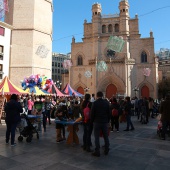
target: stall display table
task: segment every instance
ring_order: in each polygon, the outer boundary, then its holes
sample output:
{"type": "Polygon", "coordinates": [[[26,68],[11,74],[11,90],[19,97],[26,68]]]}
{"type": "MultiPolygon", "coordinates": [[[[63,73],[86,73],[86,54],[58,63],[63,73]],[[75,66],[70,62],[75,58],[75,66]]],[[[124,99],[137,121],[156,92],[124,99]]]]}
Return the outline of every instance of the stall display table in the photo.
{"type": "Polygon", "coordinates": [[[69,133],[66,143],[68,144],[72,144],[76,143],[74,144],[79,144],[79,139],[77,133],[79,131],[78,124],[82,123],[80,122],[76,122],[75,124],[75,121],[71,120],[67,121],[65,120],[61,121],[57,119],[55,121],[56,124],[60,124],[67,125],[67,130],[69,133]]]}

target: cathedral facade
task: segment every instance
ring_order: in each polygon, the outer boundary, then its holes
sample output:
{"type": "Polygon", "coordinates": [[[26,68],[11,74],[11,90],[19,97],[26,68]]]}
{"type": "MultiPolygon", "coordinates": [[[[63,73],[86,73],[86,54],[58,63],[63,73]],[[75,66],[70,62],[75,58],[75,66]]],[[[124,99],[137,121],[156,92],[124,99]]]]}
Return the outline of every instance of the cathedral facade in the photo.
{"type": "Polygon", "coordinates": [[[92,22],[88,23],[85,19],[84,24],[84,36],[81,42],[76,42],[74,37],[72,38],[71,49],[71,57],[73,65],[70,69],[69,79],[71,86],[79,92],[84,94],[86,92],[91,93],[89,94],[95,93],[98,91],[102,91],[107,98],[111,98],[113,95],[118,96],[129,96],[133,97],[135,96],[140,97],[140,96],[157,98],[158,67],[158,64],[155,56],[154,49],[154,40],[153,33],[151,30],[149,36],[150,37],[142,38],[139,32],[138,16],[136,14],[135,18],[130,18],[129,13],[129,5],[128,0],[121,0],[119,3],[119,14],[111,15],[101,15],[102,10],[101,5],[97,3],[92,5],[92,22]],[[125,43],[123,48],[121,52],[117,52],[114,54],[114,58],[109,58],[107,54],[109,49],[107,48],[108,40],[110,36],[122,36],[125,43]],[[106,71],[99,71],[96,69],[96,65],[100,60],[104,61],[108,67],[106,71]],[[92,75],[89,77],[85,76],[86,71],[90,71],[92,75]],[[146,72],[149,70],[149,73],[146,72]]]}

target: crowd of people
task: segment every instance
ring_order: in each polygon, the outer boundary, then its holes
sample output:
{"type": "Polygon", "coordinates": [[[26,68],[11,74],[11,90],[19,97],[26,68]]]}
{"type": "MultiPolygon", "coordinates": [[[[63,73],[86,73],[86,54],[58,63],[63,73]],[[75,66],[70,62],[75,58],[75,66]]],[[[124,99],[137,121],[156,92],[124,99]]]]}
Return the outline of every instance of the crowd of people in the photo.
{"type": "MultiPolygon", "coordinates": [[[[131,116],[136,116],[139,121],[143,124],[149,123],[149,118],[154,118],[159,113],[159,109],[162,116],[161,120],[163,124],[162,139],[165,139],[166,130],[170,122],[170,113],[168,113],[170,105],[170,97],[168,96],[161,104],[160,109],[150,96],[148,100],[146,97],[142,97],[139,99],[135,97],[131,99],[128,95],[125,99],[121,98],[118,99],[114,96],[109,100],[103,97],[103,93],[99,91],[96,95],[85,94],[83,98],[73,96],[69,97],[56,98],[53,96],[34,96],[30,95],[26,96],[20,96],[12,95],[11,100],[7,103],[5,107],[7,128],[6,135],[6,142],[8,145],[10,137],[11,132],[11,146],[15,146],[15,132],[16,126],[20,119],[18,115],[21,113],[41,115],[42,117],[42,126],[40,121],[38,128],[39,131],[41,131],[41,125],[46,133],[46,124],[51,125],[51,118],[62,120],[68,120],[70,119],[76,122],[82,122],[83,126],[83,143],[82,148],[88,152],[92,152],[91,146],[92,146],[91,136],[94,131],[95,145],[95,150],[91,155],[99,157],[100,155],[100,138],[102,133],[105,142],[104,149],[104,153],[106,156],[109,152],[109,136],[108,138],[109,131],[113,132],[114,130],[119,131],[120,122],[124,121],[127,125],[125,131],[134,131],[135,128],[131,119],[131,116]],[[17,119],[16,121],[13,116],[9,116],[13,114],[17,119]],[[20,104],[19,106],[18,101],[20,104]],[[16,109],[12,108],[15,107],[16,109]]],[[[56,124],[56,142],[59,143],[66,139],[65,132],[65,125],[61,124],[56,124]]]]}

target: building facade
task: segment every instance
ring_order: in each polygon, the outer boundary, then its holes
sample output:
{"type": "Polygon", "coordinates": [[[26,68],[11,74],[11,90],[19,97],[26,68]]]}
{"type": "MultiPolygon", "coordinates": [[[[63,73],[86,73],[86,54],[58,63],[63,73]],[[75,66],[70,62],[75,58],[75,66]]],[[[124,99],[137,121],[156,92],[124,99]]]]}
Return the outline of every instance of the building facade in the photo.
{"type": "Polygon", "coordinates": [[[159,61],[158,70],[159,78],[159,82],[166,79],[170,79],[170,49],[165,48],[161,48],[156,54],[159,61]]]}
{"type": "Polygon", "coordinates": [[[84,89],[89,88],[89,94],[95,93],[100,90],[104,93],[107,98],[110,98],[114,95],[127,95],[133,97],[136,95],[138,97],[140,96],[157,98],[158,67],[158,63],[155,56],[154,49],[154,41],[153,32],[150,32],[150,35],[146,38],[141,38],[139,31],[138,17],[136,14],[135,18],[130,18],[129,13],[129,4],[127,0],[121,0],[119,4],[119,14],[111,15],[101,15],[102,9],[101,4],[93,4],[92,9],[92,22],[88,23],[86,19],[84,22],[84,33],[83,42],[76,42],[74,37],[72,38],[71,49],[71,56],[73,65],[70,70],[70,78],[69,78],[71,86],[79,92],[81,93],[85,93],[84,89]],[[122,51],[114,54],[116,56],[113,58],[109,58],[107,54],[109,49],[107,48],[108,40],[110,36],[121,36],[125,42],[125,44],[122,51]],[[101,60],[106,62],[108,69],[102,72],[96,70],[96,63],[101,60]],[[145,67],[151,71],[149,76],[144,76],[144,71],[145,67]],[[90,71],[93,75],[89,78],[85,76],[85,71],[90,71]]]}
{"type": "Polygon", "coordinates": [[[0,82],[5,76],[9,76],[9,70],[10,54],[10,45],[11,35],[11,31],[13,27],[12,26],[0,21],[0,82]]]}
{"type": "Polygon", "coordinates": [[[53,53],[52,56],[52,78],[54,82],[58,82],[62,84],[62,87],[60,88],[64,87],[64,86],[68,80],[65,75],[65,77],[61,76],[68,73],[68,70],[63,68],[63,64],[64,60],[70,60],[71,58],[71,53],[65,54],[57,53],[53,53]]]}
{"type": "Polygon", "coordinates": [[[14,28],[12,31],[11,41],[10,68],[10,72],[9,77],[12,82],[20,87],[20,80],[23,80],[24,77],[34,74],[46,75],[47,77],[51,77],[52,71],[51,67],[52,57],[51,58],[52,52],[52,15],[53,11],[52,0],[13,0],[9,2],[9,12],[7,12],[5,18],[5,22],[13,26],[14,28]]]}

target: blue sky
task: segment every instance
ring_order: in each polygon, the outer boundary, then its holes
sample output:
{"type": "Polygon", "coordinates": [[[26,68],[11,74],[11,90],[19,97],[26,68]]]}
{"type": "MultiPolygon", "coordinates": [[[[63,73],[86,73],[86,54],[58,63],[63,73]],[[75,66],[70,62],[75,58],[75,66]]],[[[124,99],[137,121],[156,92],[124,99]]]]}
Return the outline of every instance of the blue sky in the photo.
{"type": "MultiPolygon", "coordinates": [[[[73,34],[77,42],[82,42],[83,34],[83,27],[84,19],[87,19],[87,22],[91,22],[92,16],[91,8],[93,4],[97,2],[101,4],[102,8],[102,14],[112,14],[119,13],[119,8],[118,8],[120,0],[100,0],[96,1],[92,0],[53,0],[54,9],[53,18],[53,52],[66,53],[71,52],[71,42],[73,34]]],[[[150,30],[152,30],[155,41],[155,51],[157,51],[161,48],[170,48],[170,30],[169,32],[170,24],[170,0],[129,0],[130,10],[129,9],[130,18],[134,18],[136,13],[138,14],[139,20],[139,31],[142,38],[149,37],[150,30]]]]}

